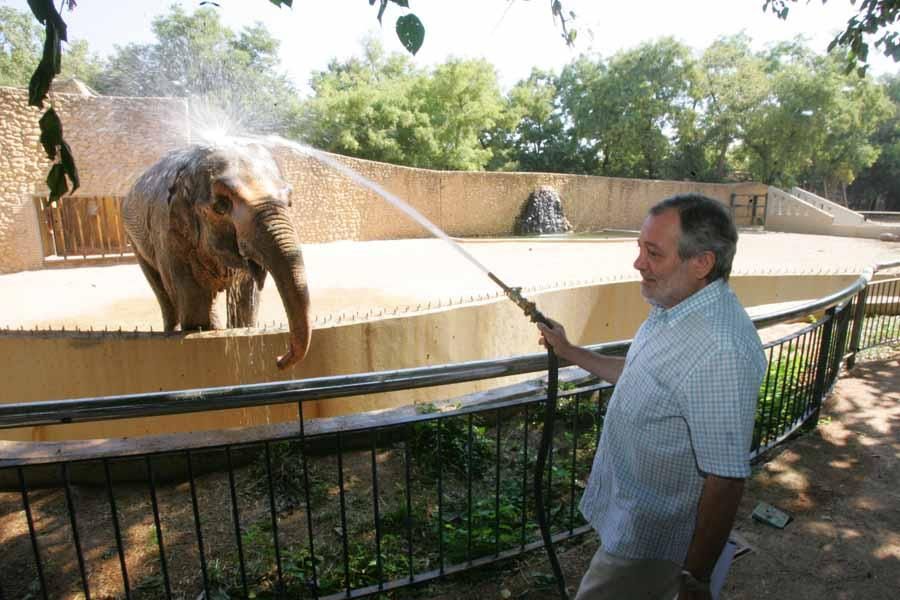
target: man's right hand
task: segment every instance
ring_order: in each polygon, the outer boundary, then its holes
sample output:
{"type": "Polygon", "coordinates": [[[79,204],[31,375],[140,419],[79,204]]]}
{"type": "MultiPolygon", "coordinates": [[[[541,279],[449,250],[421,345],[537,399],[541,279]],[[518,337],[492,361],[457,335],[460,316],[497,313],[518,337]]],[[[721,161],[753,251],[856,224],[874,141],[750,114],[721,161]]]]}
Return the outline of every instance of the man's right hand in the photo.
{"type": "Polygon", "coordinates": [[[538,342],[545,347],[551,348],[555,351],[557,355],[563,357],[572,346],[570,342],[568,341],[564,327],[559,323],[551,319],[547,319],[550,326],[538,322],[537,326],[542,335],[538,342]]]}
{"type": "Polygon", "coordinates": [[[540,344],[546,347],[552,348],[559,358],[579,366],[600,378],[611,383],[615,383],[621,374],[624,367],[625,361],[622,357],[605,356],[599,355],[573,344],[568,340],[565,329],[558,322],[548,319],[549,325],[538,323],[537,327],[541,333],[540,344]]]}

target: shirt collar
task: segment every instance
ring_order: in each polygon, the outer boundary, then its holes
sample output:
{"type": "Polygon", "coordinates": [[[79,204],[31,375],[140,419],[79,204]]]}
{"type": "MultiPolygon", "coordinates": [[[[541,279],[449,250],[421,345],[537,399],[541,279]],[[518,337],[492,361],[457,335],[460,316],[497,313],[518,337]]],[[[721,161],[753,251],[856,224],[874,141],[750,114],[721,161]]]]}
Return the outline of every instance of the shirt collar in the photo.
{"type": "Polygon", "coordinates": [[[691,314],[700,310],[714,303],[727,288],[726,282],[722,279],[718,279],[705,286],[673,307],[667,309],[659,307],[654,307],[651,312],[652,316],[668,324],[674,324],[691,314]]]}

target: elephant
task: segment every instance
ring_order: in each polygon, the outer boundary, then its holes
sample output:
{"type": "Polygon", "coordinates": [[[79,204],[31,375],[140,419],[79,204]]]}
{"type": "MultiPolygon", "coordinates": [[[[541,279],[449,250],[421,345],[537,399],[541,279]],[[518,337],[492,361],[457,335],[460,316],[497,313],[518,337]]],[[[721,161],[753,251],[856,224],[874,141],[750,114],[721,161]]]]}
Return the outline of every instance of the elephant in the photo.
{"type": "Polygon", "coordinates": [[[141,174],[121,203],[123,224],[138,262],[159,303],[165,331],[203,329],[221,329],[221,323],[212,306],[216,296],[226,290],[227,306],[227,327],[251,327],[256,324],[259,298],[267,273],[273,276],[287,315],[290,332],[290,348],[276,363],[282,370],[302,360],[308,352],[311,334],[309,293],[299,239],[289,213],[291,188],[284,180],[273,157],[261,144],[225,141],[214,145],[193,145],[171,151],[141,174]]]}

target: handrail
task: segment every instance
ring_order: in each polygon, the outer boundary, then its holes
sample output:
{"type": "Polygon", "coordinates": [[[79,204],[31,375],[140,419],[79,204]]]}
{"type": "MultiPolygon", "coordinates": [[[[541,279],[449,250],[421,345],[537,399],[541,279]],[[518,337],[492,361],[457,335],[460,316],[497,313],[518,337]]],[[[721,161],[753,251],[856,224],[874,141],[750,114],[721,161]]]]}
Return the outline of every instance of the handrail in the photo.
{"type": "MultiPolygon", "coordinates": [[[[547,369],[547,356],[545,351],[502,359],[490,359],[434,366],[276,382],[173,391],[6,404],[0,405],[0,429],[167,415],[341,398],[358,395],[429,387],[537,372],[547,369]]],[[[752,320],[760,328],[828,308],[852,297],[870,282],[875,271],[900,266],[900,260],[868,267],[859,278],[840,291],[786,310],[759,316],[752,320]]],[[[630,340],[590,344],[587,349],[604,354],[621,354],[630,345],[630,340]]],[[[560,366],[571,364],[561,361],[560,366]]]]}

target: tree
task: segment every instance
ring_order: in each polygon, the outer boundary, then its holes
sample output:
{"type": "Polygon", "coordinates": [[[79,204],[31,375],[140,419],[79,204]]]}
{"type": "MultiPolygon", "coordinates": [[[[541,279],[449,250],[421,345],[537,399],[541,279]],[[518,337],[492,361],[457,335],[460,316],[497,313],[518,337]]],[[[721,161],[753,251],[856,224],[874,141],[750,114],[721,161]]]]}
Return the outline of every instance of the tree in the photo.
{"type": "Polygon", "coordinates": [[[285,76],[277,72],[279,42],[259,23],[249,26],[236,33],[222,24],[217,10],[210,8],[202,8],[189,15],[175,4],[168,14],[155,18],[152,27],[156,41],[149,44],[132,44],[118,48],[96,81],[98,92],[111,95],[187,97],[197,100],[203,108],[257,131],[284,132],[295,117],[299,106],[296,100],[296,92],[285,76]]]}
{"type": "MultiPolygon", "coordinates": [[[[0,85],[21,87],[27,85],[41,57],[42,32],[32,16],[25,12],[8,7],[0,7],[0,85]]],[[[77,40],[68,45],[65,62],[62,66],[60,77],[76,77],[93,87],[97,75],[103,70],[102,61],[91,53],[87,41],[77,40]]]]}
{"type": "Polygon", "coordinates": [[[483,60],[468,60],[452,59],[435,68],[429,77],[420,78],[412,88],[414,101],[428,116],[433,133],[432,142],[427,148],[426,161],[432,168],[459,170],[483,170],[494,154],[483,137],[483,132],[493,129],[502,117],[505,106],[493,66],[483,60]]]}
{"type": "Polygon", "coordinates": [[[354,57],[344,62],[332,60],[324,71],[313,73],[310,83],[314,95],[303,104],[300,122],[292,134],[321,149],[356,157],[394,163],[414,165],[415,148],[428,142],[430,127],[426,114],[413,104],[411,91],[416,80],[423,75],[414,68],[406,57],[398,54],[387,55],[378,41],[370,38],[363,42],[363,57],[354,57]]]}
{"type": "Polygon", "coordinates": [[[518,170],[538,172],[556,172],[583,173],[586,169],[579,159],[579,153],[560,101],[559,77],[551,73],[534,69],[527,79],[519,82],[509,91],[504,117],[491,134],[494,158],[489,168],[501,170],[518,170]]]}
{"type": "Polygon", "coordinates": [[[598,162],[598,174],[613,176],[659,178],[667,174],[672,155],[671,140],[677,137],[684,118],[683,112],[692,104],[692,60],[688,48],[670,38],[663,38],[614,55],[607,64],[582,59],[561,76],[566,106],[579,147],[592,149],[598,162]]]}
{"type": "Polygon", "coordinates": [[[363,158],[413,166],[441,169],[483,169],[493,156],[490,144],[482,135],[493,129],[502,117],[504,105],[493,68],[484,61],[451,60],[428,73],[414,68],[406,57],[398,54],[387,54],[375,39],[364,41],[363,55],[344,62],[332,61],[325,71],[315,73],[310,81],[314,94],[304,105],[300,127],[294,132],[309,143],[321,149],[363,158]]]}
{"type": "Polygon", "coordinates": [[[788,186],[807,181],[833,187],[851,182],[855,174],[875,160],[876,156],[867,140],[887,113],[883,93],[868,80],[844,73],[841,67],[844,57],[840,55],[817,56],[800,44],[785,43],[775,46],[766,54],[766,93],[760,104],[741,114],[739,124],[743,133],[736,155],[744,160],[753,178],[765,183],[788,186]]]}
{"type": "MultiPolygon", "coordinates": [[[[830,52],[838,46],[847,50],[847,70],[849,71],[856,67],[860,76],[866,74],[869,49],[868,40],[877,35],[874,44],[884,55],[892,58],[895,62],[900,61],[900,39],[897,31],[889,30],[900,18],[900,0],[863,0],[860,5],[858,14],[849,20],[844,31],[836,36],[830,43],[826,51],[830,52]]],[[[789,2],[795,2],[799,0],[765,0],[763,10],[770,10],[782,19],[786,19],[789,12],[789,2]]],[[[850,1],[855,5],[855,0],[850,1]]],[[[822,0],[823,4],[828,0],[822,0]]]]}
{"type": "Polygon", "coordinates": [[[849,206],[858,210],[885,210],[900,211],[900,76],[893,75],[885,78],[882,82],[883,88],[892,105],[890,115],[881,125],[878,130],[872,137],[872,144],[878,148],[879,152],[877,161],[861,173],[848,189],[849,206]]]}
{"type": "Polygon", "coordinates": [[[26,85],[39,61],[41,31],[32,17],[25,13],[9,7],[0,6],[0,85],[9,86],[17,86],[26,85]]]}
{"type": "Polygon", "coordinates": [[[718,39],[704,51],[699,61],[697,70],[698,116],[697,128],[698,142],[703,149],[695,167],[699,178],[710,181],[723,181],[734,169],[731,153],[743,135],[742,117],[764,103],[768,92],[764,61],[752,52],[750,38],[743,34],[718,39]]]}

